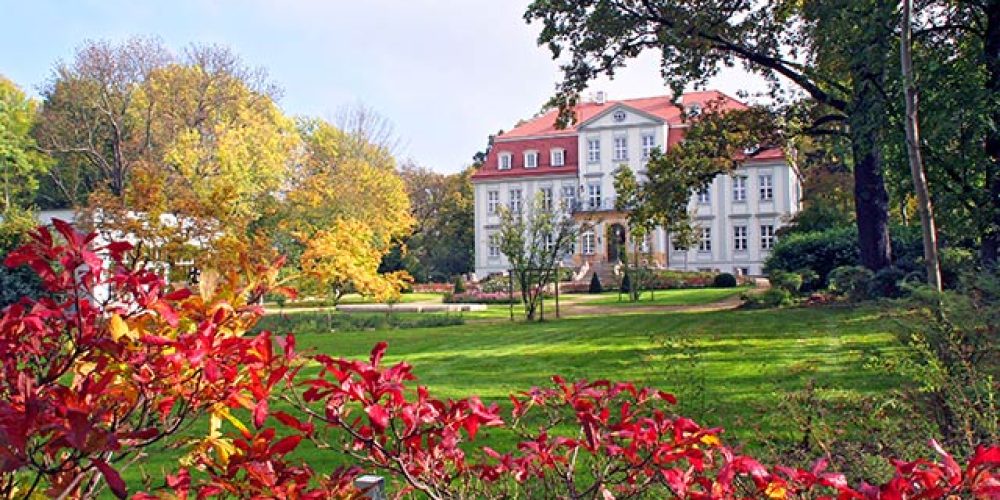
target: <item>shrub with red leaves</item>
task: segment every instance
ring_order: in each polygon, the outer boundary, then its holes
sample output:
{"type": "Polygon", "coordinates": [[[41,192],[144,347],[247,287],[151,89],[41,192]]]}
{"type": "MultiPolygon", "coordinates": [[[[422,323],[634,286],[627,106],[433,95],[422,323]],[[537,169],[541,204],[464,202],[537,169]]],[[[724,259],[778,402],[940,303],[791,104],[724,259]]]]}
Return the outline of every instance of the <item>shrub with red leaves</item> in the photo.
{"type": "Polygon", "coordinates": [[[939,460],[894,461],[896,476],[886,484],[850,486],[843,475],[827,471],[823,460],[808,470],[766,465],[723,444],[720,428],[705,428],[673,412],[674,396],[658,390],[608,381],[567,381],[554,376],[553,385],[512,395],[509,418],[477,398],[446,400],[433,397],[425,387],[409,387],[416,378],[407,362],[382,367],[386,344],[377,344],[366,361],[297,354],[293,337],[243,336],[263,312],[254,303],[273,286],[277,268],[251,270],[243,277],[204,273],[198,292],[168,289],[156,274],[123,266],[127,244],[115,243],[94,249],[93,238],[57,221],[60,243],[44,228],[34,234],[32,243],[8,256],[9,265],[27,264],[39,274],[52,297],[12,305],[0,317],[0,498],[32,497],[93,498],[106,485],[119,498],[128,495],[119,471],[140,458],[140,450],[170,437],[197,416],[211,416],[205,437],[186,441],[188,451],[179,470],[152,491],[134,495],[138,499],[199,497],[317,499],[358,497],[353,479],[364,469],[396,478],[401,496],[411,492],[432,498],[760,498],[916,499],[921,498],[1000,498],[1000,447],[980,446],[963,467],[933,441],[939,460]],[[340,438],[357,465],[322,474],[289,456],[307,439],[323,443],[340,438]],[[520,437],[515,450],[470,449],[483,428],[502,428],[520,437]],[[296,404],[296,415],[270,409],[277,396],[296,404]],[[107,302],[95,302],[95,288],[106,285],[112,290],[107,302]],[[307,364],[321,367],[315,376],[298,374],[307,364]],[[245,409],[250,425],[233,416],[231,409],[245,409]],[[103,253],[112,267],[105,271],[103,253]]]}

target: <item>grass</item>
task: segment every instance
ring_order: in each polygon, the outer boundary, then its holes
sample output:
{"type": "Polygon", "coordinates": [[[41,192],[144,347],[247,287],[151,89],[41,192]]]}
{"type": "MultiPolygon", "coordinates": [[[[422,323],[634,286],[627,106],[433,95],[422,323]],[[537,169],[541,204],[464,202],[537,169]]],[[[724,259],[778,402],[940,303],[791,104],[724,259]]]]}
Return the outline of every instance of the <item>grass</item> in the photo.
{"type": "MultiPolygon", "coordinates": [[[[495,320],[448,327],[336,333],[298,332],[299,349],[336,356],[365,357],[376,341],[388,341],[387,363],[406,361],[414,365],[419,384],[427,386],[437,397],[458,398],[474,395],[503,404],[510,393],[547,383],[553,373],[569,378],[629,380],[673,392],[682,400],[677,411],[706,425],[723,425],[730,441],[748,444],[752,450],[764,436],[778,436],[794,442],[798,432],[776,406],[783,392],[800,390],[813,379],[828,397],[847,398],[882,392],[894,387],[898,381],[866,369],[864,363],[868,353],[894,346],[891,323],[874,308],[842,309],[806,309],[726,311],[700,313],[622,314],[572,318],[531,324],[495,320]]],[[[344,462],[342,456],[330,450],[318,452],[309,445],[298,454],[321,472],[344,462]]],[[[151,472],[176,467],[176,451],[153,452],[146,465],[151,472]]],[[[514,438],[500,430],[485,431],[479,444],[509,450],[514,438]]],[[[487,310],[494,317],[506,318],[507,307],[487,310]]],[[[131,483],[137,485],[138,477],[134,468],[126,472],[131,483]]]]}
{"type": "Polygon", "coordinates": [[[616,291],[601,293],[597,299],[588,299],[585,294],[574,294],[565,296],[569,299],[583,300],[588,305],[642,306],[659,305],[667,306],[690,305],[701,305],[719,301],[738,295],[747,289],[742,287],[740,288],[702,288],[667,290],[643,292],[638,302],[630,302],[626,293],[620,294],[616,291]]]}
{"type": "MultiPolygon", "coordinates": [[[[443,294],[439,293],[412,292],[401,294],[399,303],[412,303],[419,302],[440,303],[443,298],[443,294]]],[[[322,298],[304,298],[294,301],[285,302],[284,309],[288,310],[300,308],[308,308],[325,307],[330,305],[332,301],[322,298]]],[[[377,303],[373,298],[354,293],[343,295],[339,303],[342,304],[360,304],[377,303]]],[[[282,309],[277,303],[269,302],[264,305],[274,310],[282,309]]]]}

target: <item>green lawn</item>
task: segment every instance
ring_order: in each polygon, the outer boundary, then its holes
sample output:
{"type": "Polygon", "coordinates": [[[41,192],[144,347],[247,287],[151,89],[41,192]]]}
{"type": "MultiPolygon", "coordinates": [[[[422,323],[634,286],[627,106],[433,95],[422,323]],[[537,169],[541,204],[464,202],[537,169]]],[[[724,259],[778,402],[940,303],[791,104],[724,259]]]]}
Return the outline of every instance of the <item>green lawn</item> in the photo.
{"type": "Polygon", "coordinates": [[[669,306],[686,305],[702,305],[720,301],[738,295],[747,289],[742,287],[740,288],[706,288],[663,290],[647,292],[643,292],[638,302],[630,302],[626,293],[620,294],[616,291],[602,293],[599,298],[591,298],[584,294],[578,294],[566,295],[566,298],[585,304],[602,305],[640,306],[659,305],[669,306]]]}
{"type": "MultiPolygon", "coordinates": [[[[506,404],[508,394],[546,383],[553,373],[569,378],[629,380],[673,392],[682,400],[677,411],[708,425],[724,425],[729,440],[755,447],[762,435],[783,436],[790,441],[798,439],[797,432],[776,405],[783,392],[799,390],[815,379],[824,398],[850,398],[883,391],[895,386],[897,381],[864,368],[867,353],[894,346],[890,322],[874,308],[784,309],[780,310],[745,310],[699,313],[625,314],[581,317],[531,324],[495,320],[448,327],[344,333],[298,332],[299,349],[336,356],[364,357],[378,340],[390,343],[386,362],[406,361],[414,365],[420,383],[440,397],[459,398],[474,395],[506,404]]],[[[344,459],[337,453],[306,448],[299,453],[317,470],[327,470],[344,459]]],[[[177,453],[152,451],[147,470],[174,467],[177,453]]],[[[499,430],[484,432],[482,444],[506,449],[514,438],[499,430]]],[[[491,308],[490,314],[505,318],[507,308],[491,308]]],[[[126,473],[133,485],[139,480],[134,467],[126,473]]]]}

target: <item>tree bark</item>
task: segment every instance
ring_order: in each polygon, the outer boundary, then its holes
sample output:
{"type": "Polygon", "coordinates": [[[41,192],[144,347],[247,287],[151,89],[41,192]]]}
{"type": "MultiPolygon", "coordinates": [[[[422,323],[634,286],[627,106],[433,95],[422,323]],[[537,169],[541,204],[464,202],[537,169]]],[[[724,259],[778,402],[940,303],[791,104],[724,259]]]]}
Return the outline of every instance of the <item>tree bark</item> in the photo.
{"type": "MultiPolygon", "coordinates": [[[[991,211],[989,227],[982,236],[981,261],[985,266],[992,267],[997,265],[1000,248],[1000,128],[1000,108],[994,107],[992,111],[992,120],[995,126],[988,132],[985,142],[985,149],[993,164],[988,173],[986,180],[990,195],[990,202],[987,209],[991,211]]],[[[985,8],[987,20],[984,41],[984,59],[988,72],[987,89],[995,95],[1000,95],[1000,0],[994,0],[986,3],[985,8]]]]}
{"type": "MultiPolygon", "coordinates": [[[[852,126],[852,151],[855,159],[854,174],[854,194],[859,236],[859,247],[862,264],[873,271],[877,271],[892,264],[891,246],[888,228],[888,218],[889,200],[882,171],[882,156],[879,147],[882,129],[869,123],[852,126]]],[[[874,105],[872,97],[876,100],[881,98],[862,94],[857,101],[859,106],[874,105]]],[[[859,112],[854,115],[865,115],[859,112]]]]}
{"type": "Polygon", "coordinates": [[[907,152],[911,174],[918,203],[918,209],[921,222],[924,257],[928,284],[937,291],[941,291],[941,275],[935,223],[932,204],[929,194],[920,151],[917,92],[913,73],[911,47],[912,41],[911,24],[912,0],[903,0],[903,12],[900,42],[901,68],[904,82],[905,122],[907,152]]]}

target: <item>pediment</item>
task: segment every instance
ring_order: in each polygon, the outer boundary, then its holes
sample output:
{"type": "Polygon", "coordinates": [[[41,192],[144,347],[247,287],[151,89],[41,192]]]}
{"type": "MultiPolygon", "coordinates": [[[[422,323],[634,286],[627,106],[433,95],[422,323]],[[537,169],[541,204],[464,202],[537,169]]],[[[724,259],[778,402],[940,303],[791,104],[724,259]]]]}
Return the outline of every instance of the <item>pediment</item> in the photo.
{"type": "Polygon", "coordinates": [[[605,109],[586,120],[580,123],[577,127],[578,130],[587,130],[616,127],[640,126],[649,125],[662,125],[665,121],[661,118],[625,104],[621,103],[610,104],[607,109],[605,109]]]}

